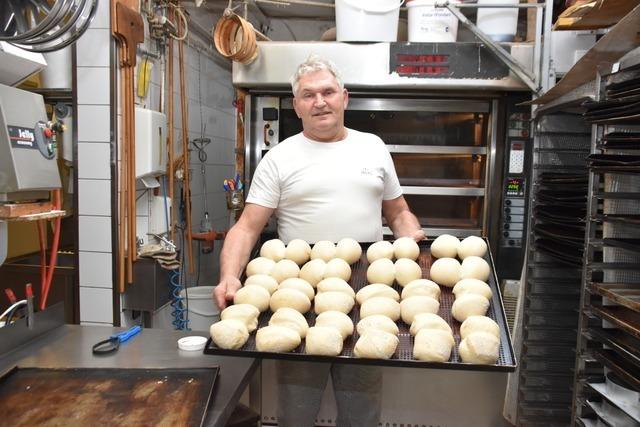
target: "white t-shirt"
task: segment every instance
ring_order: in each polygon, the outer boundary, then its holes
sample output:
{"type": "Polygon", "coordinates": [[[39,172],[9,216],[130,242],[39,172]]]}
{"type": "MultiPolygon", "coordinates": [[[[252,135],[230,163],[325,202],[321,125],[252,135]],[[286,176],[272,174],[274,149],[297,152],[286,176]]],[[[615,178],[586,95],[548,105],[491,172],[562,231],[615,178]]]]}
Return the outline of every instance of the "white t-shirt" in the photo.
{"type": "Polygon", "coordinates": [[[278,225],[278,237],[286,243],[297,238],[313,243],[322,240],[337,241],[348,236],[362,242],[370,242],[382,239],[381,209],[383,200],[390,200],[401,196],[402,192],[390,154],[383,141],[375,135],[347,129],[348,133],[344,140],[328,143],[310,140],[300,133],[284,140],[269,151],[258,165],[251,184],[247,202],[275,209],[278,225]]]}

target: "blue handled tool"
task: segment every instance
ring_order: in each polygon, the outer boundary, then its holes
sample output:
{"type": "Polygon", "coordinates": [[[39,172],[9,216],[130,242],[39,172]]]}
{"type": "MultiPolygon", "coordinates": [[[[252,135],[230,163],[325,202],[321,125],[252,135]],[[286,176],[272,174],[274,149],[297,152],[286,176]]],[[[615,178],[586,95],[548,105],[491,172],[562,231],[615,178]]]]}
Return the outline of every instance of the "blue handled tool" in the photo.
{"type": "Polygon", "coordinates": [[[119,349],[120,343],[124,342],[128,340],[143,330],[138,324],[126,331],[122,332],[118,334],[112,335],[107,339],[99,342],[92,346],[92,352],[95,354],[106,354],[114,352],[119,349]]]}

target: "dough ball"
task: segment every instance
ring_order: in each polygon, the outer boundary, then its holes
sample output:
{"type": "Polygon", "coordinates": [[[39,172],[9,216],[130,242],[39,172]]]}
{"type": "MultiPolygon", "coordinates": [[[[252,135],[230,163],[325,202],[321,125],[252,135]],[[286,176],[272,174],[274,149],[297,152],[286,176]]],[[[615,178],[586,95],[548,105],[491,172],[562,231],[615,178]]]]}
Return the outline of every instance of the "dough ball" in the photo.
{"type": "Polygon", "coordinates": [[[397,336],[381,330],[375,329],[369,329],[366,333],[360,336],[354,347],[354,355],[359,358],[388,359],[394,354],[399,342],[399,340],[397,336]]]}
{"type": "Polygon", "coordinates": [[[447,322],[443,318],[436,314],[432,313],[420,313],[415,316],[413,321],[410,327],[410,334],[414,336],[422,329],[438,329],[446,332],[452,335],[453,333],[451,328],[447,322]]]}
{"type": "Polygon", "coordinates": [[[242,321],[234,319],[225,319],[211,325],[210,330],[210,335],[214,343],[219,347],[223,349],[239,349],[245,344],[249,337],[249,333],[246,326],[242,321]]]}
{"type": "Polygon", "coordinates": [[[427,296],[414,296],[403,300],[400,304],[402,320],[408,325],[411,325],[416,315],[420,313],[437,313],[440,305],[438,301],[431,297],[427,296]]]}
{"type": "Polygon", "coordinates": [[[360,260],[362,253],[362,249],[360,244],[355,240],[351,238],[342,238],[336,245],[336,257],[340,258],[344,260],[349,264],[353,264],[360,260]]]}
{"type": "Polygon", "coordinates": [[[490,300],[492,297],[492,293],[491,289],[488,284],[480,280],[471,278],[461,280],[454,286],[452,291],[456,298],[466,293],[473,293],[481,295],[485,297],[490,300]]]}
{"type": "Polygon", "coordinates": [[[221,320],[230,320],[230,319],[242,321],[248,329],[248,332],[253,332],[257,327],[260,311],[254,305],[248,304],[235,304],[229,306],[223,310],[220,315],[221,320]]]}
{"type": "Polygon", "coordinates": [[[308,324],[304,316],[298,311],[288,307],[283,307],[274,312],[269,321],[269,326],[273,325],[287,327],[297,332],[301,338],[305,338],[309,328],[308,324]]]}
{"type": "Polygon", "coordinates": [[[260,251],[260,256],[271,259],[277,262],[285,258],[285,245],[281,240],[277,239],[273,239],[267,241],[262,244],[260,251]]]}
{"type": "Polygon", "coordinates": [[[449,287],[453,287],[460,279],[460,272],[461,266],[458,260],[454,258],[439,258],[431,265],[430,272],[430,279],[440,285],[449,287]]]}
{"type": "Polygon", "coordinates": [[[271,295],[265,288],[255,285],[249,285],[241,288],[237,291],[234,297],[234,304],[250,304],[255,306],[261,312],[266,311],[269,307],[269,303],[271,295]]]}
{"type": "Polygon", "coordinates": [[[462,262],[460,273],[460,279],[474,278],[482,281],[487,282],[490,276],[491,270],[489,264],[482,258],[475,256],[467,256],[462,262]]]}
{"type": "Polygon", "coordinates": [[[410,259],[405,258],[401,258],[396,261],[394,265],[395,267],[395,279],[399,285],[404,287],[405,285],[414,280],[420,279],[422,276],[422,270],[420,266],[414,261],[410,259]]]}
{"type": "Polygon", "coordinates": [[[326,267],[323,276],[324,278],[335,277],[341,278],[345,281],[349,281],[351,277],[351,269],[348,263],[344,260],[340,258],[335,258],[326,263],[326,267]]]}
{"type": "Polygon", "coordinates": [[[388,241],[378,241],[369,246],[366,253],[367,259],[370,264],[377,260],[382,258],[389,259],[393,259],[394,253],[394,249],[392,243],[388,241]]]}
{"type": "Polygon", "coordinates": [[[481,237],[475,236],[469,236],[461,241],[457,251],[457,256],[462,260],[463,260],[470,256],[474,256],[483,257],[486,253],[488,248],[486,243],[481,237]]]}
{"type": "Polygon", "coordinates": [[[341,334],[337,329],[331,327],[315,326],[309,329],[305,342],[305,353],[313,355],[337,356],[342,352],[343,344],[343,338],[341,334]]]}
{"type": "Polygon", "coordinates": [[[350,312],[354,305],[354,299],[345,293],[336,291],[327,291],[329,292],[317,293],[314,304],[315,305],[314,309],[316,314],[320,314],[326,311],[339,311],[346,314],[350,312]]]}
{"type": "Polygon", "coordinates": [[[273,325],[273,326],[270,325],[259,329],[256,334],[256,347],[258,351],[271,352],[290,352],[300,345],[301,341],[300,335],[294,330],[287,327],[273,325]]]}
{"type": "Polygon", "coordinates": [[[327,262],[332,259],[336,257],[336,248],[334,243],[330,241],[319,241],[314,244],[310,255],[311,259],[321,259],[327,262]]]}
{"type": "Polygon", "coordinates": [[[382,283],[390,286],[393,284],[395,277],[395,267],[393,261],[387,258],[382,258],[374,261],[370,264],[367,270],[367,279],[369,283],[382,283]]]}
{"type": "Polygon", "coordinates": [[[300,312],[300,313],[304,314],[310,310],[311,303],[308,297],[302,292],[296,289],[286,288],[282,289],[278,289],[272,296],[270,302],[270,307],[271,311],[276,312],[279,308],[288,307],[300,312]]]}
{"type": "Polygon", "coordinates": [[[390,298],[396,301],[400,301],[400,296],[396,290],[385,284],[375,283],[366,286],[362,288],[357,292],[355,297],[358,304],[362,305],[363,302],[370,298],[375,297],[385,297],[390,298]]]}
{"type": "Polygon", "coordinates": [[[313,287],[309,283],[303,279],[297,278],[289,278],[281,282],[278,289],[284,289],[289,288],[298,290],[302,292],[308,297],[310,301],[313,301],[315,295],[315,291],[313,287]]]}
{"type": "Polygon", "coordinates": [[[354,326],[350,317],[345,313],[338,311],[325,311],[317,316],[315,320],[315,326],[330,327],[337,329],[340,333],[343,339],[344,339],[353,334],[354,326]]]}
{"type": "Polygon", "coordinates": [[[282,260],[278,261],[270,274],[273,277],[280,283],[285,280],[289,278],[295,278],[299,277],[300,269],[294,261],[287,259],[282,260]]]}
{"type": "Polygon", "coordinates": [[[461,359],[464,363],[489,364],[494,364],[498,360],[500,340],[490,333],[482,332],[476,332],[470,334],[460,342],[459,348],[459,352],[461,359]]]}
{"type": "Polygon", "coordinates": [[[415,359],[423,361],[436,362],[447,362],[451,355],[452,348],[455,343],[453,336],[448,332],[438,329],[421,329],[417,334],[414,341],[413,355],[415,359]]]}
{"type": "Polygon", "coordinates": [[[321,259],[313,259],[308,262],[301,268],[300,272],[299,277],[305,280],[309,283],[315,288],[319,281],[323,279],[324,273],[326,266],[326,262],[321,259]]]}
{"type": "Polygon", "coordinates": [[[255,285],[260,286],[264,288],[271,294],[278,288],[278,283],[276,279],[269,275],[263,274],[256,274],[248,277],[245,281],[244,286],[255,285]]]}
{"type": "Polygon", "coordinates": [[[264,274],[269,275],[274,268],[276,264],[276,262],[268,258],[262,257],[257,257],[252,260],[247,264],[246,271],[246,275],[250,276],[258,274],[264,274]]]}
{"type": "Polygon", "coordinates": [[[415,261],[418,257],[420,253],[420,249],[419,246],[413,238],[407,237],[402,237],[394,241],[393,245],[394,251],[394,255],[396,259],[405,258],[410,259],[415,261]]]}
{"type": "Polygon", "coordinates": [[[399,329],[395,322],[388,317],[383,315],[372,315],[367,317],[360,320],[357,325],[356,328],[359,335],[364,335],[370,329],[377,329],[397,336],[399,333],[399,329]]]}
{"type": "Polygon", "coordinates": [[[347,282],[342,279],[335,277],[331,277],[321,280],[317,285],[318,293],[330,292],[334,291],[338,292],[342,292],[350,296],[352,299],[355,298],[355,292],[351,286],[347,282]]]}
{"type": "Polygon", "coordinates": [[[466,338],[469,335],[476,332],[483,332],[488,333],[493,335],[499,339],[500,337],[500,330],[499,326],[495,321],[488,317],[482,316],[473,315],[468,317],[462,324],[460,328],[460,335],[462,339],[466,338]]]}
{"type": "Polygon", "coordinates": [[[456,237],[448,234],[443,234],[434,240],[431,245],[431,253],[432,257],[441,258],[455,258],[458,254],[458,248],[460,244],[460,240],[456,237]]]}
{"type": "Polygon", "coordinates": [[[363,302],[360,308],[360,317],[365,318],[369,316],[378,314],[386,316],[395,322],[400,318],[400,311],[401,313],[400,303],[392,299],[384,297],[372,297],[363,302]]]}
{"type": "Polygon", "coordinates": [[[285,258],[296,262],[296,264],[301,265],[305,264],[310,258],[311,248],[309,244],[305,241],[300,239],[292,239],[287,245],[285,249],[285,258]]]}
{"type": "Polygon", "coordinates": [[[402,299],[409,298],[413,296],[429,296],[439,301],[441,291],[439,286],[434,282],[430,280],[426,279],[418,279],[410,282],[402,288],[402,293],[401,295],[402,299]]]}
{"type": "Polygon", "coordinates": [[[484,316],[489,308],[489,300],[481,295],[468,293],[456,298],[452,306],[451,311],[454,318],[460,322],[464,322],[468,317],[473,315],[484,316]]]}

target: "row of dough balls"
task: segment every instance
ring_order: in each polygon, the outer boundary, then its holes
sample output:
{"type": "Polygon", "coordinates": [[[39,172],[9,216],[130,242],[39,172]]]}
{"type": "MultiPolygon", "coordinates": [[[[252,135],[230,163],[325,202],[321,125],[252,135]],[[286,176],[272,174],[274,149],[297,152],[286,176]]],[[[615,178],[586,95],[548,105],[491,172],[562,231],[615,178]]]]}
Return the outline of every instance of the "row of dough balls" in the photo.
{"type": "Polygon", "coordinates": [[[453,287],[459,280],[470,278],[476,279],[487,282],[491,273],[491,269],[488,263],[484,259],[477,256],[469,256],[464,259],[461,264],[457,259],[447,257],[438,259],[431,265],[430,272],[430,279],[442,286],[453,287]]]}
{"type": "Polygon", "coordinates": [[[314,287],[322,279],[330,277],[339,277],[346,281],[350,280],[352,272],[350,265],[344,260],[340,258],[336,258],[326,261],[319,259],[310,260],[300,268],[293,260],[284,259],[276,262],[268,258],[262,257],[256,257],[247,264],[246,271],[246,276],[251,277],[257,275],[267,275],[272,277],[279,283],[289,278],[295,278],[299,277],[306,280],[314,287]]]}
{"type": "Polygon", "coordinates": [[[492,296],[492,292],[488,284],[482,281],[475,279],[464,279],[456,283],[452,291],[455,296],[455,300],[452,305],[451,312],[452,316],[460,322],[464,322],[469,316],[479,315],[484,316],[488,310],[492,296]]]}
{"type": "Polygon", "coordinates": [[[457,237],[446,234],[441,235],[432,242],[430,250],[433,257],[440,258],[453,258],[457,257],[462,260],[463,260],[470,256],[484,257],[488,249],[486,242],[482,238],[475,236],[470,236],[460,241],[457,237]]]}
{"type": "Polygon", "coordinates": [[[335,277],[326,278],[317,283],[316,289],[306,280],[298,278],[289,278],[278,284],[269,281],[273,279],[268,276],[262,278],[258,284],[251,276],[245,281],[245,285],[237,291],[234,297],[234,304],[250,304],[254,306],[261,312],[269,309],[274,312],[283,307],[291,308],[303,314],[307,313],[311,308],[312,300],[314,304],[314,310],[317,315],[325,311],[336,310],[345,313],[349,313],[355,304],[355,292],[345,280],[335,277]]]}
{"type": "Polygon", "coordinates": [[[349,264],[354,264],[359,260],[362,254],[362,249],[359,243],[355,240],[351,238],[343,238],[336,244],[330,241],[318,241],[311,247],[306,241],[299,239],[293,239],[286,245],[280,239],[274,239],[264,242],[260,250],[260,256],[277,262],[285,259],[293,261],[298,265],[303,265],[311,259],[320,259],[328,261],[334,258],[339,258],[344,260],[349,264]]]}
{"type": "Polygon", "coordinates": [[[408,258],[401,258],[396,260],[395,263],[389,258],[381,258],[372,262],[367,269],[366,275],[368,283],[382,283],[390,286],[396,281],[402,288],[411,281],[422,278],[422,269],[416,261],[408,258]]]}
{"type": "Polygon", "coordinates": [[[394,259],[407,258],[415,261],[418,257],[420,253],[420,248],[413,238],[407,237],[402,237],[397,239],[392,243],[389,241],[379,241],[371,244],[367,250],[366,255],[368,262],[371,263],[379,259],[394,259]]]}

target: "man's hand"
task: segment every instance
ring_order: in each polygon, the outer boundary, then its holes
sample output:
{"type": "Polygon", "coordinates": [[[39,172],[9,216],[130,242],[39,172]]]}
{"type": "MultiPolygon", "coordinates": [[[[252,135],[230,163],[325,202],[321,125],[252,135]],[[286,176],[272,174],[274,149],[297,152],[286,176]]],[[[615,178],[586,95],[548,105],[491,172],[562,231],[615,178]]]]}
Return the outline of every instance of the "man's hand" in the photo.
{"type": "Polygon", "coordinates": [[[220,309],[224,309],[227,305],[227,301],[233,301],[234,296],[238,289],[240,289],[242,285],[239,279],[235,277],[229,276],[228,277],[222,278],[217,286],[215,287],[213,297],[215,302],[220,309]]]}
{"type": "Polygon", "coordinates": [[[413,238],[416,242],[419,242],[426,239],[426,235],[423,230],[424,229],[419,229],[415,231],[409,237],[413,238]]]}

